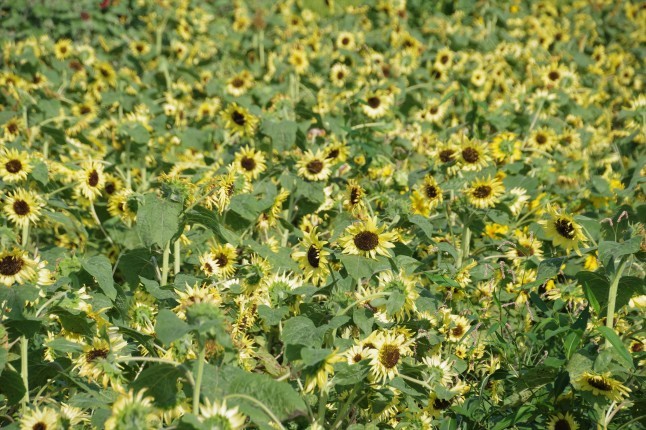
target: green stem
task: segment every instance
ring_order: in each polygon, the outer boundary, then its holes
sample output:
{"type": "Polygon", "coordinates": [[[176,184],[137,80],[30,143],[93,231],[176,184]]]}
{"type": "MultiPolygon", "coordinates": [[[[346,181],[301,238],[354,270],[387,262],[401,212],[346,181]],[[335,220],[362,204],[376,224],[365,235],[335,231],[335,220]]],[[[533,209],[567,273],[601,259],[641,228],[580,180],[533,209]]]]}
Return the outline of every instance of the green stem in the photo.
{"type": "Polygon", "coordinates": [[[320,396],[319,399],[317,419],[317,420],[321,426],[325,427],[326,402],[327,403],[328,396],[327,385],[322,391],[320,396]]]}
{"type": "Polygon", "coordinates": [[[461,250],[458,255],[457,267],[458,271],[462,266],[464,261],[469,255],[470,248],[471,232],[469,228],[466,225],[463,229],[462,236],[461,250]]]}
{"type": "MultiPolygon", "coordinates": [[[[609,291],[606,324],[607,328],[613,329],[613,324],[618,286],[621,277],[626,266],[627,259],[621,260],[621,262],[616,272],[609,291]]],[[[610,343],[608,339],[606,339],[606,347],[610,347],[610,343]]]]}
{"type": "Polygon", "coordinates": [[[181,245],[179,239],[175,241],[174,246],[174,276],[177,276],[180,271],[181,267],[181,245]]]}
{"type": "Polygon", "coordinates": [[[168,241],[165,247],[163,252],[162,269],[161,282],[161,286],[165,286],[167,284],[169,269],[170,247],[170,241],[168,241]]]}
{"type": "Polygon", "coordinates": [[[341,427],[346,414],[352,403],[357,393],[358,384],[354,386],[345,402],[339,411],[335,420],[331,428],[334,429],[341,427]]]}
{"type": "Polygon", "coordinates": [[[199,415],[200,393],[203,375],[205,359],[206,349],[204,344],[200,341],[200,348],[198,356],[197,368],[197,372],[195,380],[195,384],[193,398],[193,414],[199,415]]]}
{"type": "Polygon", "coordinates": [[[29,222],[26,222],[23,226],[22,231],[21,243],[23,250],[27,247],[29,240],[29,222]]]}
{"type": "Polygon", "coordinates": [[[380,292],[364,297],[355,301],[347,307],[338,313],[337,312],[337,316],[339,316],[343,315],[350,310],[355,306],[360,303],[363,302],[379,297],[391,295],[391,293],[389,292],[380,292]]]}
{"type": "Polygon", "coordinates": [[[21,374],[23,383],[25,390],[25,394],[22,400],[22,404],[23,410],[25,410],[30,400],[29,397],[28,371],[28,341],[25,335],[20,338],[21,362],[21,374]]]}

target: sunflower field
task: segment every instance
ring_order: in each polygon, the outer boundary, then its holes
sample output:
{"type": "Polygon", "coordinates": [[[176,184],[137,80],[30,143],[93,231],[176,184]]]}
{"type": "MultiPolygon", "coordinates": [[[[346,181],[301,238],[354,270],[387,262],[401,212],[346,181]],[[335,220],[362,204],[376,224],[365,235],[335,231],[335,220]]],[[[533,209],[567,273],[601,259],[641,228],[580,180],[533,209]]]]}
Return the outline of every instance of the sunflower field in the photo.
{"type": "Polygon", "coordinates": [[[78,0],[72,1],[4,0],[0,8],[0,427],[23,430],[101,429],[262,430],[492,429],[623,430],[646,429],[646,94],[646,6],[636,0],[365,0],[78,0]]]}

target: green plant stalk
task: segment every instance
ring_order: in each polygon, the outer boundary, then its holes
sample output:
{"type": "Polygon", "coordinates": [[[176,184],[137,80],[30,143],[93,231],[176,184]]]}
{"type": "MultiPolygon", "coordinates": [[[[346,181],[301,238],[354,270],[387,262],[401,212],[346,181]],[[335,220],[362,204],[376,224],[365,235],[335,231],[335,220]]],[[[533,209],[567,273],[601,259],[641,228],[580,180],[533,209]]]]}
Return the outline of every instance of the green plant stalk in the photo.
{"type": "Polygon", "coordinates": [[[25,410],[30,400],[29,397],[28,371],[28,341],[26,336],[21,336],[20,340],[21,360],[21,375],[23,383],[25,390],[25,395],[23,396],[22,403],[23,410],[25,410]]]}
{"type": "Polygon", "coordinates": [[[169,270],[170,250],[170,241],[168,241],[165,247],[163,252],[162,269],[161,282],[160,286],[165,286],[167,283],[169,270]]]}
{"type": "Polygon", "coordinates": [[[340,428],[349,408],[351,407],[353,401],[356,396],[357,392],[358,384],[353,387],[348,397],[339,411],[335,420],[331,428],[334,429],[340,428]]]}
{"type": "Polygon", "coordinates": [[[466,225],[463,229],[462,236],[461,250],[458,256],[458,260],[456,265],[458,270],[462,267],[464,260],[468,257],[470,249],[471,231],[466,225]]]}
{"type": "Polygon", "coordinates": [[[197,371],[193,396],[193,414],[199,415],[200,398],[200,394],[203,375],[206,349],[204,343],[200,341],[200,348],[198,356],[197,371]]]}
{"type": "MultiPolygon", "coordinates": [[[[608,304],[606,322],[606,326],[611,329],[613,329],[614,316],[618,286],[621,277],[626,266],[626,260],[622,260],[615,274],[615,276],[610,286],[608,300],[608,304]]],[[[608,347],[610,346],[610,342],[607,338],[604,346],[608,347]]]]}
{"type": "Polygon", "coordinates": [[[322,390],[322,392],[319,398],[318,411],[317,416],[317,420],[320,425],[325,426],[325,421],[326,405],[328,397],[328,393],[327,386],[322,390]]]}
{"type": "Polygon", "coordinates": [[[22,230],[21,245],[23,249],[27,247],[29,240],[29,222],[26,222],[23,226],[22,230]]]}
{"type": "Polygon", "coordinates": [[[174,276],[178,276],[176,275],[180,272],[181,266],[181,245],[179,239],[175,241],[174,246],[174,276]]]}

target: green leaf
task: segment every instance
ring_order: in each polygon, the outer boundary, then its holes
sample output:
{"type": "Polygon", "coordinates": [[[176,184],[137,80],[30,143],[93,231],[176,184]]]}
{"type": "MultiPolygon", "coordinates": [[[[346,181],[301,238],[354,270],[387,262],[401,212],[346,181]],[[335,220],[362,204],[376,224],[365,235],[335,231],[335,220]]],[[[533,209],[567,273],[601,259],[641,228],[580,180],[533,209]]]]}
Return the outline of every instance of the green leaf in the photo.
{"type": "Polygon", "coordinates": [[[185,322],[179,318],[171,311],[166,309],[163,309],[158,312],[155,328],[155,332],[158,339],[162,341],[163,344],[168,345],[172,342],[190,331],[191,327],[185,322]]]}
{"type": "Polygon", "coordinates": [[[133,142],[143,144],[148,143],[151,137],[147,129],[140,124],[136,123],[134,124],[130,123],[122,126],[120,130],[131,138],[133,142]]]}
{"type": "Polygon", "coordinates": [[[151,365],[139,374],[139,376],[129,386],[137,391],[146,389],[146,394],[152,396],[156,405],[163,408],[172,406],[177,403],[178,385],[178,380],[184,376],[185,372],[178,367],[170,364],[162,363],[151,365]]]}
{"type": "Polygon", "coordinates": [[[320,347],[322,341],[322,337],[313,323],[309,318],[302,316],[296,316],[285,321],[281,337],[282,341],[288,345],[299,345],[315,347],[320,347]]]}
{"type": "Polygon", "coordinates": [[[343,265],[350,276],[356,280],[360,278],[370,278],[375,272],[386,270],[390,268],[390,264],[386,258],[380,256],[375,260],[356,255],[341,255],[340,260],[343,265]]]}
{"type": "Polygon", "coordinates": [[[563,265],[564,258],[552,258],[541,261],[538,267],[536,281],[541,282],[554,277],[559,273],[562,263],[563,265]]]}
{"type": "Polygon", "coordinates": [[[9,405],[14,405],[21,401],[26,391],[22,381],[21,375],[16,371],[9,369],[5,369],[0,376],[0,392],[6,396],[9,405]]]}
{"type": "Polygon", "coordinates": [[[112,267],[108,258],[102,255],[98,255],[82,261],[82,266],[88,273],[94,277],[103,293],[112,300],[115,300],[117,296],[117,290],[115,289],[112,274],[112,267]]]}
{"type": "Polygon", "coordinates": [[[147,279],[140,276],[139,278],[146,291],[158,300],[172,299],[176,297],[176,296],[172,289],[162,289],[157,281],[147,279]]]}
{"type": "Polygon", "coordinates": [[[0,347],[0,374],[1,374],[5,367],[8,361],[8,350],[3,346],[4,347],[0,347]]]}
{"type": "Polygon", "coordinates": [[[579,329],[571,332],[566,338],[564,342],[564,347],[567,360],[570,359],[574,353],[578,349],[582,337],[582,333],[579,329]]]}
{"type": "Polygon", "coordinates": [[[356,308],[353,313],[353,321],[359,328],[363,333],[367,334],[371,333],[375,318],[371,312],[367,309],[363,308],[356,308]]]}
{"type": "Polygon", "coordinates": [[[606,241],[601,241],[598,246],[599,257],[604,266],[608,266],[610,259],[636,253],[640,251],[641,241],[641,237],[636,236],[624,242],[606,241]]]}
{"type": "Polygon", "coordinates": [[[634,276],[624,276],[620,278],[617,291],[616,304],[615,310],[618,311],[624,306],[628,304],[631,298],[636,295],[645,294],[645,279],[634,276]]]}
{"type": "Polygon", "coordinates": [[[415,214],[408,217],[409,221],[414,224],[420,228],[427,238],[431,239],[433,236],[433,227],[429,220],[421,215],[415,214]]]}
{"type": "Polygon", "coordinates": [[[634,368],[633,360],[629,352],[617,334],[610,328],[605,326],[601,326],[596,329],[611,343],[615,350],[619,355],[625,365],[631,369],[635,369],[634,368]]]}
{"type": "Polygon", "coordinates": [[[137,231],[144,244],[149,247],[155,244],[162,248],[179,232],[180,224],[179,219],[181,212],[183,206],[179,203],[162,199],[151,193],[144,196],[144,201],[139,207],[137,213],[137,231]]]}
{"type": "Polygon", "coordinates": [[[285,306],[280,307],[276,309],[271,308],[265,305],[259,305],[257,310],[258,314],[261,318],[267,325],[272,326],[278,325],[285,316],[289,314],[289,309],[285,306]]]}
{"type": "Polygon", "coordinates": [[[46,343],[47,347],[48,347],[58,352],[65,353],[77,353],[82,352],[83,346],[76,342],[73,342],[63,338],[57,338],[53,340],[46,343]]]}
{"type": "Polygon", "coordinates": [[[303,348],[301,351],[301,358],[305,366],[312,366],[317,364],[323,361],[332,353],[332,349],[310,348],[303,348]]]}
{"type": "Polygon", "coordinates": [[[599,312],[606,307],[608,299],[608,295],[610,284],[606,277],[598,273],[586,271],[580,271],[575,276],[579,283],[583,286],[584,292],[588,301],[595,311],[599,312]]]}
{"type": "Polygon", "coordinates": [[[214,233],[219,241],[237,246],[240,241],[238,236],[217,221],[215,212],[200,206],[195,206],[186,216],[186,221],[191,224],[198,223],[206,227],[214,233]]]}
{"type": "Polygon", "coordinates": [[[387,314],[392,315],[399,311],[405,303],[406,296],[398,291],[393,291],[388,298],[386,305],[386,310],[387,314]]]}
{"type": "Polygon", "coordinates": [[[277,122],[271,121],[263,121],[262,128],[262,132],[271,138],[272,140],[274,150],[283,151],[289,149],[295,143],[297,128],[297,123],[289,120],[277,122]]]}
{"type": "Polygon", "coordinates": [[[40,161],[35,163],[30,174],[35,180],[39,182],[43,185],[48,185],[48,170],[47,166],[44,162],[40,161]]]}

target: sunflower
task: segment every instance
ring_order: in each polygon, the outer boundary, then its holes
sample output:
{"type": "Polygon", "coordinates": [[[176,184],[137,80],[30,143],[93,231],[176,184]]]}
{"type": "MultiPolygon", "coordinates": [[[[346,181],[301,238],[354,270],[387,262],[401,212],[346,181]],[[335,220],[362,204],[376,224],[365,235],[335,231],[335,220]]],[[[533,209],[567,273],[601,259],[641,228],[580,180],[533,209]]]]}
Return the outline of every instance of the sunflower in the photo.
{"type": "Polygon", "coordinates": [[[528,234],[527,228],[520,230],[515,230],[514,232],[518,245],[510,247],[510,248],[505,254],[506,257],[511,260],[514,265],[519,265],[525,260],[534,257],[538,258],[540,261],[543,257],[542,244],[532,233],[528,234]]]}
{"type": "Polygon", "coordinates": [[[459,163],[462,170],[469,171],[478,171],[487,166],[490,158],[482,143],[467,139],[466,138],[459,150],[459,163]]]}
{"type": "Polygon", "coordinates": [[[177,299],[178,305],[173,310],[177,315],[180,318],[185,320],[187,311],[195,304],[206,303],[216,307],[220,305],[222,301],[222,299],[216,287],[198,283],[192,286],[186,285],[185,291],[182,291],[175,289],[175,293],[178,295],[177,299]]]}
{"type": "Polygon", "coordinates": [[[16,248],[10,251],[6,250],[0,252],[0,283],[10,287],[16,283],[21,284],[34,281],[37,276],[36,270],[38,262],[30,258],[26,252],[16,248]]]}
{"type": "Polygon", "coordinates": [[[232,245],[228,244],[218,245],[211,248],[210,252],[200,257],[201,269],[208,276],[212,276],[225,279],[230,277],[236,272],[235,264],[237,257],[237,251],[232,245]]]}
{"type": "Polygon", "coordinates": [[[387,332],[385,333],[379,333],[372,341],[373,348],[370,352],[370,375],[372,380],[378,383],[385,383],[391,380],[399,374],[398,366],[401,362],[403,356],[410,355],[411,351],[406,338],[404,334],[398,333],[387,332]]]}
{"type": "Polygon", "coordinates": [[[84,345],[82,354],[74,360],[76,369],[81,377],[87,378],[88,381],[102,384],[105,389],[111,384],[113,386],[119,386],[122,381],[121,366],[115,360],[119,354],[128,344],[116,330],[108,330],[108,339],[95,337],[91,342],[84,345]]]}
{"type": "Polygon", "coordinates": [[[150,50],[150,46],[147,42],[139,40],[137,41],[131,41],[129,45],[130,50],[131,54],[135,57],[138,57],[146,55],[150,50]]]}
{"type": "Polygon", "coordinates": [[[293,253],[292,258],[296,260],[303,272],[303,276],[305,281],[310,279],[314,285],[319,285],[326,280],[330,272],[328,265],[328,261],[327,256],[331,254],[323,248],[328,242],[319,240],[315,227],[308,234],[304,235],[300,245],[300,250],[293,253]]]}
{"type": "Polygon", "coordinates": [[[229,408],[226,404],[226,401],[220,402],[215,400],[212,404],[207,398],[206,404],[200,406],[199,420],[206,426],[205,428],[217,429],[238,430],[242,429],[245,425],[246,417],[238,412],[238,407],[229,408]]]}
{"type": "Polygon", "coordinates": [[[222,112],[223,119],[225,120],[225,127],[233,134],[239,134],[243,136],[252,136],[255,132],[258,122],[258,118],[253,115],[246,109],[240,106],[235,103],[231,103],[226,110],[222,112]]]}
{"type": "Polygon", "coordinates": [[[471,182],[465,191],[469,203],[478,208],[483,209],[491,208],[500,201],[500,196],[505,190],[504,186],[498,178],[494,177],[486,177],[488,178],[476,179],[471,182]]]}
{"type": "Polygon", "coordinates": [[[449,341],[454,342],[460,341],[470,328],[470,324],[468,320],[463,316],[453,315],[451,314],[445,324],[440,331],[444,332],[447,336],[449,341]]]}
{"type": "Polygon", "coordinates": [[[334,374],[334,369],[333,364],[344,360],[344,356],[337,354],[337,350],[334,350],[323,359],[314,365],[306,367],[302,372],[305,377],[304,393],[308,393],[313,392],[316,387],[321,391],[324,390],[328,382],[329,376],[334,374]]]}
{"type": "Polygon", "coordinates": [[[548,422],[548,430],[578,430],[579,426],[572,415],[568,412],[564,413],[566,414],[558,413],[555,415],[551,416],[548,422]]]}
{"type": "Polygon", "coordinates": [[[437,69],[444,70],[450,68],[453,62],[453,58],[454,54],[449,48],[441,48],[437,53],[435,57],[434,66],[437,69]]]}
{"type": "Polygon", "coordinates": [[[554,131],[550,129],[545,127],[541,127],[541,128],[534,130],[530,135],[528,139],[528,144],[532,147],[543,150],[544,151],[548,151],[557,143],[558,139],[554,131]]]}
{"type": "Polygon", "coordinates": [[[354,34],[346,31],[342,31],[344,32],[340,32],[336,40],[336,45],[337,49],[355,50],[356,44],[356,40],[354,34]]]}
{"type": "Polygon", "coordinates": [[[344,64],[340,63],[335,63],[332,67],[330,71],[330,79],[333,85],[340,88],[344,87],[351,74],[350,68],[344,64]]]}
{"type": "Polygon", "coordinates": [[[62,39],[58,40],[54,46],[54,54],[57,59],[62,60],[67,58],[72,55],[73,51],[73,47],[71,39],[62,39]]]}
{"type": "Polygon", "coordinates": [[[370,359],[370,349],[364,346],[360,345],[354,345],[344,353],[345,356],[349,365],[356,364],[366,359],[370,359]]]}
{"type": "Polygon", "coordinates": [[[28,223],[36,224],[40,218],[41,210],[45,205],[41,197],[36,193],[20,188],[15,190],[7,196],[3,209],[8,219],[20,227],[25,227],[28,223]]]}
{"type": "Polygon", "coordinates": [[[497,163],[508,163],[520,160],[522,156],[521,147],[521,143],[516,134],[511,132],[502,132],[493,139],[491,146],[492,154],[497,163]]]}
{"type": "Polygon", "coordinates": [[[110,63],[106,62],[99,62],[94,65],[95,72],[95,76],[99,82],[103,82],[107,84],[112,87],[116,87],[117,75],[114,69],[110,63]]]}
{"type": "Polygon", "coordinates": [[[376,217],[370,217],[366,220],[352,225],[346,228],[346,235],[339,239],[339,244],[344,248],[342,253],[362,256],[375,259],[377,255],[390,256],[388,249],[394,247],[393,241],[396,237],[396,233],[392,232],[385,232],[386,226],[377,227],[377,221],[376,217]]]}
{"type": "Polygon", "coordinates": [[[360,217],[365,214],[366,208],[366,204],[364,199],[365,191],[357,181],[351,178],[348,182],[345,195],[345,198],[342,203],[344,208],[349,211],[352,215],[360,217]]]}
{"type": "Polygon", "coordinates": [[[306,73],[309,67],[309,61],[306,52],[302,49],[293,49],[289,57],[288,62],[293,66],[296,73],[298,74],[302,74],[306,73]]]}
{"type": "Polygon", "coordinates": [[[368,92],[361,106],[365,115],[373,119],[383,117],[388,111],[393,102],[392,96],[379,91],[368,92]]]}
{"type": "Polygon", "coordinates": [[[23,129],[23,122],[21,118],[17,117],[13,117],[3,124],[4,138],[10,141],[18,137],[23,129]]]}
{"type": "Polygon", "coordinates": [[[47,407],[41,409],[37,408],[28,410],[20,419],[20,430],[56,430],[60,428],[59,415],[54,409],[47,407]]]}
{"type": "Polygon", "coordinates": [[[618,381],[612,378],[610,372],[600,373],[586,371],[573,381],[573,385],[577,390],[591,391],[593,395],[597,396],[601,395],[612,401],[619,402],[631,392],[631,390],[623,385],[618,381]]]}
{"type": "Polygon", "coordinates": [[[308,180],[313,181],[322,181],[327,179],[331,172],[330,171],[329,163],[323,152],[319,150],[315,153],[309,150],[308,150],[296,164],[298,168],[298,175],[303,177],[308,180]]]}
{"type": "Polygon", "coordinates": [[[424,372],[429,375],[428,381],[443,385],[445,387],[449,387],[454,378],[457,374],[452,367],[452,363],[447,359],[443,361],[440,354],[429,357],[425,357],[421,360],[426,366],[424,372]]]}
{"type": "Polygon", "coordinates": [[[96,104],[91,98],[81,103],[76,104],[72,107],[71,111],[73,115],[83,121],[90,121],[96,117],[98,110],[96,104]]]}
{"type": "Polygon", "coordinates": [[[96,161],[88,161],[83,164],[81,170],[79,170],[77,177],[78,183],[78,189],[83,196],[91,201],[92,201],[101,195],[101,191],[104,186],[105,180],[105,176],[103,172],[103,165],[96,161]]]}
{"type": "Polygon", "coordinates": [[[134,194],[132,190],[127,189],[123,189],[116,192],[109,197],[107,207],[108,212],[111,216],[120,218],[126,225],[131,225],[136,218],[136,213],[129,203],[134,194]]]}
{"type": "Polygon", "coordinates": [[[395,273],[390,270],[382,271],[378,276],[378,291],[398,294],[404,297],[404,301],[400,307],[392,312],[388,308],[386,304],[378,307],[379,311],[383,312],[390,318],[394,318],[397,322],[401,322],[410,318],[417,310],[415,302],[419,297],[419,293],[416,288],[416,279],[406,275],[402,271],[395,273]]]}
{"type": "Polygon", "coordinates": [[[156,428],[159,423],[158,413],[152,403],[154,398],[145,396],[145,390],[139,391],[135,394],[134,390],[131,390],[126,393],[122,393],[113,404],[111,416],[105,421],[104,426],[105,430],[109,430],[156,428]]]}
{"type": "Polygon", "coordinates": [[[545,233],[549,239],[552,239],[553,246],[561,246],[565,248],[567,253],[573,248],[576,253],[580,255],[579,244],[585,245],[586,241],[586,237],[583,233],[582,228],[571,216],[556,210],[556,209],[549,205],[547,209],[550,219],[538,221],[543,226],[545,233]]]}
{"type": "Polygon", "coordinates": [[[19,152],[15,149],[5,149],[0,155],[0,177],[4,182],[9,183],[20,182],[27,178],[32,169],[30,162],[30,158],[28,153],[24,151],[19,152]]]}
{"type": "Polygon", "coordinates": [[[225,88],[226,92],[231,95],[238,97],[246,93],[254,84],[253,77],[250,72],[245,70],[229,79],[225,88]]]}
{"type": "Polygon", "coordinates": [[[236,153],[234,162],[237,170],[250,180],[256,179],[266,169],[265,158],[262,152],[256,150],[246,145],[242,150],[236,153]]]}
{"type": "Polygon", "coordinates": [[[438,185],[435,179],[428,174],[424,179],[423,183],[411,194],[411,202],[413,210],[413,213],[425,216],[429,216],[431,211],[443,202],[443,191],[438,185]]]}
{"type": "Polygon", "coordinates": [[[346,161],[349,154],[349,150],[348,145],[344,142],[333,139],[331,143],[325,146],[324,153],[325,151],[325,158],[332,164],[346,161]]]}

